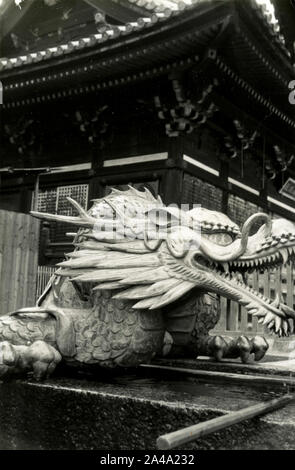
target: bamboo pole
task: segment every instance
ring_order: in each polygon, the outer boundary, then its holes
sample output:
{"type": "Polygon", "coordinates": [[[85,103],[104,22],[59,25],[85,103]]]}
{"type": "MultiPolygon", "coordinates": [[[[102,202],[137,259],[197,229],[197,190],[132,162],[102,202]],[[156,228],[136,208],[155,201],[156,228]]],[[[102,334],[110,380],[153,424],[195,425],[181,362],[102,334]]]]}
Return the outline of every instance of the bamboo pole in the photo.
{"type": "MultiPolygon", "coordinates": [[[[232,372],[208,371],[209,370],[192,369],[181,367],[164,366],[153,364],[143,364],[139,367],[149,370],[164,371],[175,373],[180,373],[185,375],[192,376],[198,379],[219,381],[226,382],[233,382],[242,384],[253,385],[257,384],[266,385],[277,385],[295,387],[295,379],[292,375],[288,376],[283,375],[269,376],[262,373],[258,375],[257,373],[253,374],[248,374],[232,372]]],[[[239,368],[243,370],[251,369],[257,372],[257,366],[254,365],[238,364],[239,368]]],[[[227,363],[226,366],[236,369],[237,365],[236,363],[227,363]]]]}
{"type": "Polygon", "coordinates": [[[182,445],[187,444],[199,438],[224,429],[230,426],[252,418],[258,416],[265,414],[283,407],[295,399],[295,395],[289,394],[276,399],[271,400],[267,402],[263,402],[256,405],[245,408],[235,412],[232,412],[226,415],[179,430],[165,435],[160,436],[157,440],[157,447],[161,450],[167,450],[177,448],[182,445]]]}

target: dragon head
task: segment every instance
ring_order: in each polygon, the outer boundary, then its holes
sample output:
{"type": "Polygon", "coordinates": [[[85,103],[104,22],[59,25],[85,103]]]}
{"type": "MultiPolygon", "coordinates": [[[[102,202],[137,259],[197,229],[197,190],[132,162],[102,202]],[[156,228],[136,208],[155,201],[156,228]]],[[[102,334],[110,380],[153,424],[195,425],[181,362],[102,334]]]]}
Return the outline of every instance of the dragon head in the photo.
{"type": "Polygon", "coordinates": [[[139,309],[157,309],[168,305],[194,289],[216,293],[240,303],[251,314],[258,317],[269,329],[280,335],[288,335],[292,330],[292,323],[289,319],[295,319],[295,312],[280,301],[278,297],[272,300],[253,290],[243,280],[244,274],[255,269],[262,271],[277,265],[283,265],[292,261],[295,254],[295,224],[287,220],[279,219],[272,220],[267,214],[262,213],[254,214],[246,221],[241,229],[224,214],[200,208],[184,211],[174,207],[166,207],[160,198],[156,199],[146,189],[144,193],[131,187],[128,191],[114,190],[108,197],[95,201],[93,206],[87,213],[74,201],[69,199],[79,213],[79,218],[32,212],[37,217],[77,224],[82,227],[75,237],[76,251],[67,255],[68,259],[61,263],[57,274],[68,277],[76,283],[91,283],[94,290],[101,289],[114,290],[114,298],[133,300],[133,307],[139,309]],[[258,230],[254,230],[258,222],[262,224],[258,230]]]}
{"type": "MultiPolygon", "coordinates": [[[[244,280],[247,273],[256,270],[261,272],[277,267],[285,265],[295,259],[295,224],[285,219],[271,219],[267,214],[257,213],[248,218],[241,229],[226,216],[217,212],[198,208],[179,215],[179,223],[169,224],[170,228],[160,254],[163,264],[167,266],[171,274],[192,283],[200,289],[219,294],[237,302],[246,308],[249,313],[258,317],[259,321],[279,335],[287,335],[293,331],[293,323],[287,320],[295,318],[295,314],[293,310],[280,301],[279,296],[271,300],[248,286],[244,280]],[[261,224],[260,229],[254,231],[259,221],[261,224]]],[[[177,217],[174,211],[173,218],[177,217]]]]}

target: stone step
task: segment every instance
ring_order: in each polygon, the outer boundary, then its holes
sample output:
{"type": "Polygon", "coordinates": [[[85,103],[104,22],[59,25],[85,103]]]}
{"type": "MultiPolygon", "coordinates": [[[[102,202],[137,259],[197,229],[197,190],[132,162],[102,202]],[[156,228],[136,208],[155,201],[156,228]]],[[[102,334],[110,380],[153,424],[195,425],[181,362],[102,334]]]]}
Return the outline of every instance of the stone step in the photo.
{"type": "MultiPolygon", "coordinates": [[[[66,378],[57,376],[43,383],[20,381],[0,384],[0,449],[89,450],[152,450],[156,448],[156,438],[163,434],[277,397],[286,392],[280,387],[252,386],[248,384],[203,380],[188,374],[184,374],[167,371],[158,371],[148,368],[140,368],[125,374],[96,372],[85,374],[72,373],[66,378]]],[[[195,449],[295,449],[295,404],[290,404],[285,408],[258,419],[251,420],[237,425],[188,445],[178,450],[195,449]]]]}

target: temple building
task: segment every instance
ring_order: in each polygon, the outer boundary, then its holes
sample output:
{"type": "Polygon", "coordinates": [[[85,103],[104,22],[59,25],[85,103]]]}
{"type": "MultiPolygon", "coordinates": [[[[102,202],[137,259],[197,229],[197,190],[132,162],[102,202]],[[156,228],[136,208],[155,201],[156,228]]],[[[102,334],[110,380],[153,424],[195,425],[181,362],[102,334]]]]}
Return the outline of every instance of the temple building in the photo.
{"type": "MultiPolygon", "coordinates": [[[[295,87],[294,50],[295,10],[289,0],[182,0],[1,0],[0,5],[0,78],[3,88],[3,102],[1,106],[0,209],[27,213],[33,207],[39,210],[70,215],[72,211],[65,198],[70,195],[86,208],[93,198],[103,197],[112,187],[123,187],[129,183],[140,189],[145,186],[168,203],[200,204],[206,208],[221,211],[240,224],[252,213],[262,211],[295,221],[295,105],[291,97],[295,87]]],[[[42,264],[51,265],[62,256],[70,243],[66,235],[67,227],[45,224],[42,230],[42,264]]]]}

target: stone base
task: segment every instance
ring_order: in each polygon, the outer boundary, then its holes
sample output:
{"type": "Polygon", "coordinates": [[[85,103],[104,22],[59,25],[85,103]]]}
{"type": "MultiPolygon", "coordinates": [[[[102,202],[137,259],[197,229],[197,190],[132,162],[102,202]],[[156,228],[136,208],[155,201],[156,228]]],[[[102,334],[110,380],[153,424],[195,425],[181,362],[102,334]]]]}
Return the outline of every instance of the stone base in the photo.
{"type": "MultiPolygon", "coordinates": [[[[156,440],[158,436],[196,423],[276,397],[284,393],[281,388],[251,387],[247,384],[210,382],[185,374],[140,368],[131,373],[116,376],[109,374],[102,376],[100,371],[92,375],[64,378],[57,377],[44,383],[39,383],[20,381],[0,384],[0,449],[101,450],[152,450],[156,448],[156,440]]],[[[295,449],[295,403],[262,418],[242,423],[197,441],[178,450],[195,449],[295,449]]]]}
{"type": "Polygon", "coordinates": [[[290,336],[292,337],[282,338],[278,338],[268,339],[270,346],[269,352],[272,354],[277,354],[288,357],[290,359],[295,359],[295,342],[294,335],[290,336]]]}

